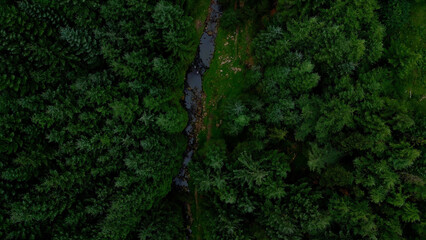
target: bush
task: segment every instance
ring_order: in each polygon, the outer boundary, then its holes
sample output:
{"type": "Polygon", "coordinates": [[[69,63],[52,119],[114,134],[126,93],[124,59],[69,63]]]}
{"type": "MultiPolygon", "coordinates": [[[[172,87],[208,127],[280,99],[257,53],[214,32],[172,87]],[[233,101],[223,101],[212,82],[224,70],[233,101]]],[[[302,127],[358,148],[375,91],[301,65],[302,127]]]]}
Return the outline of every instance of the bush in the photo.
{"type": "Polygon", "coordinates": [[[228,9],[223,13],[223,15],[220,21],[221,28],[222,28],[229,31],[233,31],[239,26],[241,22],[240,17],[240,13],[238,10],[228,9]]]}

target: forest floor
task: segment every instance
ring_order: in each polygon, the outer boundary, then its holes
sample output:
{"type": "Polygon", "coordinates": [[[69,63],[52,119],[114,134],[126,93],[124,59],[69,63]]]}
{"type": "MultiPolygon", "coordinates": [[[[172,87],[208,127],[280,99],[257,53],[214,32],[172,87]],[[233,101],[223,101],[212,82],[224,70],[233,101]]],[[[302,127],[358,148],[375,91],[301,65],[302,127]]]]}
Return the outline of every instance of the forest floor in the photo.
{"type": "MultiPolygon", "coordinates": [[[[218,34],[216,40],[216,49],[210,67],[204,76],[203,81],[203,87],[206,97],[203,108],[204,110],[204,125],[199,135],[199,149],[205,147],[211,140],[223,138],[221,131],[223,108],[226,102],[236,100],[246,87],[246,83],[244,79],[245,70],[253,65],[253,59],[250,48],[255,28],[250,20],[244,25],[239,27],[234,31],[228,31],[219,27],[218,34]]],[[[203,201],[203,197],[194,188],[194,199],[195,207],[194,222],[192,226],[194,239],[205,239],[209,236],[205,236],[202,229],[208,227],[208,214],[201,214],[202,208],[209,208],[209,206],[204,206],[203,201]]]]}
{"type": "Polygon", "coordinates": [[[244,71],[253,64],[253,59],[250,48],[252,39],[253,29],[253,25],[250,21],[243,26],[238,28],[232,32],[219,28],[216,40],[216,48],[212,62],[209,69],[203,79],[203,89],[206,95],[206,99],[204,107],[204,127],[199,136],[201,148],[211,139],[222,138],[220,128],[222,121],[221,115],[223,111],[224,102],[238,98],[245,88],[244,71]]]}

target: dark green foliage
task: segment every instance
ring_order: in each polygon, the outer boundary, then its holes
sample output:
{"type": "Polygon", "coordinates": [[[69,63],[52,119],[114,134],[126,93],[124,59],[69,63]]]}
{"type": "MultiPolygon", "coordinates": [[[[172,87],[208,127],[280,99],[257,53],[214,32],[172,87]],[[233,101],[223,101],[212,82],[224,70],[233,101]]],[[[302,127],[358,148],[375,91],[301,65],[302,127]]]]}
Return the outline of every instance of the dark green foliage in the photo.
{"type": "Polygon", "coordinates": [[[318,202],[321,198],[321,194],[314,192],[305,184],[298,185],[288,185],[288,192],[284,198],[276,202],[268,201],[262,207],[263,216],[261,221],[267,228],[267,233],[270,239],[302,239],[305,234],[315,237],[317,235],[321,235],[330,224],[331,217],[329,216],[323,211],[319,209],[318,202]],[[284,212],[287,214],[282,214],[284,212]]]}
{"type": "Polygon", "coordinates": [[[228,9],[223,13],[223,14],[220,21],[221,27],[222,28],[226,30],[233,31],[240,25],[241,21],[241,15],[239,11],[238,10],[228,9]]]}
{"type": "Polygon", "coordinates": [[[67,27],[65,28],[61,28],[60,32],[61,38],[67,41],[70,45],[76,55],[79,56],[89,64],[93,64],[96,60],[96,56],[100,54],[98,48],[96,39],[92,36],[86,31],[72,29],[72,28],[67,27]]]}
{"type": "MultiPolygon", "coordinates": [[[[247,77],[263,74],[260,79],[256,77],[252,88],[247,89],[247,95],[227,105],[223,118],[220,163],[214,167],[204,162],[212,153],[201,151],[198,160],[203,162],[194,164],[193,172],[195,184],[216,208],[207,213],[222,219],[224,212],[237,223],[236,227],[240,232],[222,237],[227,239],[421,239],[425,237],[424,228],[424,139],[425,135],[423,50],[424,24],[422,11],[425,4],[406,1],[279,1],[266,23],[252,43],[257,62],[262,67],[249,70],[247,77]],[[220,178],[219,184],[213,183],[207,186],[205,177],[211,179],[220,178]]],[[[205,236],[220,234],[220,230],[210,228],[205,236]]],[[[210,149],[213,143],[208,142],[205,148],[210,149]]]]}
{"type": "Polygon", "coordinates": [[[411,6],[411,1],[403,0],[390,0],[383,4],[382,18],[387,28],[387,31],[389,35],[401,30],[401,28],[409,22],[411,6]]]}
{"type": "MultiPolygon", "coordinates": [[[[314,239],[361,239],[382,240],[425,239],[426,160],[424,139],[426,135],[424,59],[424,2],[401,0],[320,1],[310,0],[223,0],[224,11],[220,26],[230,34],[252,24],[260,29],[247,52],[255,55],[243,76],[247,83],[242,96],[222,96],[217,103],[221,116],[214,133],[202,143],[189,167],[191,192],[197,199],[184,201],[191,205],[194,221],[193,229],[201,239],[314,239]]],[[[55,1],[0,1],[0,239],[183,239],[185,235],[184,216],[171,191],[172,179],[178,172],[186,142],[183,132],[188,116],[180,104],[184,72],[195,51],[195,32],[191,17],[180,7],[197,5],[195,1],[173,1],[69,0],[55,1]]]]}
{"type": "MultiPolygon", "coordinates": [[[[184,15],[181,9],[166,1],[157,3],[150,1],[110,1],[105,2],[93,1],[25,1],[18,3],[3,0],[0,4],[1,72],[0,112],[1,196],[0,239],[126,239],[138,234],[144,220],[153,206],[159,222],[170,209],[154,205],[170,191],[173,176],[177,173],[184,148],[185,138],[181,134],[187,120],[186,114],[179,105],[176,92],[183,86],[182,69],[186,68],[186,62],[182,61],[190,58],[193,40],[189,17],[184,15]]],[[[173,213],[176,217],[170,222],[169,231],[160,234],[163,239],[175,239],[179,226],[180,216],[173,213]]],[[[146,236],[155,236],[155,230],[149,230],[146,236]]]]}
{"type": "Polygon", "coordinates": [[[330,167],[326,169],[324,173],[321,177],[320,184],[327,187],[340,186],[351,186],[353,182],[354,178],[352,173],[348,171],[341,166],[333,166],[335,167],[330,167]]]}
{"type": "Polygon", "coordinates": [[[138,239],[142,240],[153,239],[162,239],[167,240],[184,239],[184,231],[180,206],[177,206],[176,203],[170,202],[164,200],[149,211],[145,213],[142,221],[141,222],[140,230],[138,235],[138,239]]]}

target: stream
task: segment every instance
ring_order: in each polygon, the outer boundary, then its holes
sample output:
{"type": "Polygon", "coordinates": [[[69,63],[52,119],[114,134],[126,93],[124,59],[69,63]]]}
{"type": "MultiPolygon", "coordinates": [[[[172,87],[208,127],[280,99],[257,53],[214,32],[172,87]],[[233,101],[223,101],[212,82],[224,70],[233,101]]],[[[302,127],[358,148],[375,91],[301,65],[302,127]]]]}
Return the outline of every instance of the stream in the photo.
{"type": "MultiPolygon", "coordinates": [[[[188,123],[183,133],[187,136],[188,141],[181,169],[178,175],[173,180],[173,190],[187,194],[190,192],[188,183],[189,177],[188,165],[192,158],[197,147],[197,136],[203,123],[203,103],[205,96],[202,86],[202,78],[204,74],[209,67],[215,50],[215,40],[217,33],[218,21],[221,15],[220,9],[217,0],[211,0],[208,16],[205,22],[205,28],[200,40],[197,52],[194,60],[187,71],[184,89],[184,97],[183,104],[188,113],[188,123]]],[[[191,237],[192,229],[191,231],[192,216],[189,202],[183,202],[184,217],[187,240],[191,237]]]]}

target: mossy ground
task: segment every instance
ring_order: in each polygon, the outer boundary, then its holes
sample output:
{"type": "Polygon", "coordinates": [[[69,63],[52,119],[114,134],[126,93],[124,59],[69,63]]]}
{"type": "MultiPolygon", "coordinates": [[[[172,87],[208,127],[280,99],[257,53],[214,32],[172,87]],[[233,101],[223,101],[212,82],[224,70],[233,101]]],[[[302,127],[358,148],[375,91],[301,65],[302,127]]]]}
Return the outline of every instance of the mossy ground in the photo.
{"type": "MultiPolygon", "coordinates": [[[[223,109],[227,101],[232,101],[236,99],[246,90],[247,86],[245,79],[245,71],[253,65],[253,60],[251,48],[251,43],[257,26],[253,24],[253,20],[249,20],[245,24],[238,27],[233,31],[226,30],[219,27],[216,42],[215,52],[210,67],[203,78],[203,87],[206,97],[204,105],[204,125],[198,137],[199,141],[199,146],[198,151],[205,147],[212,140],[219,139],[223,139],[223,134],[221,130],[221,125],[223,117],[223,109]]],[[[194,239],[210,239],[209,232],[204,230],[214,227],[211,220],[214,216],[210,216],[209,210],[211,207],[208,202],[199,193],[193,188],[194,198],[192,202],[192,212],[194,220],[192,227],[193,235],[194,239]]]]}
{"type": "Polygon", "coordinates": [[[203,89],[206,95],[204,110],[205,115],[204,122],[204,127],[199,136],[200,147],[202,147],[211,139],[216,139],[223,138],[220,127],[222,122],[223,107],[227,101],[232,101],[238,98],[246,88],[245,71],[252,66],[253,61],[250,48],[253,35],[253,26],[252,21],[248,21],[245,25],[238,27],[233,31],[229,31],[219,28],[216,40],[216,48],[214,56],[210,66],[203,79],[203,89]]]}

